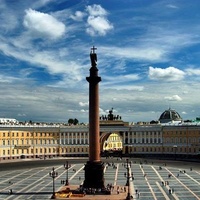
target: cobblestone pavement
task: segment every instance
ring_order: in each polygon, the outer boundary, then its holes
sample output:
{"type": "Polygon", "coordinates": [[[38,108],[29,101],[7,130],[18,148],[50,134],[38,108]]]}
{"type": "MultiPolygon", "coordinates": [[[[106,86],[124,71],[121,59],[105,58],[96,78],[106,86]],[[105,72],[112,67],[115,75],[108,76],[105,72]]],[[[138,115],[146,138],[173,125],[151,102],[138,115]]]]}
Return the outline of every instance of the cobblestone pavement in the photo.
{"type": "MultiPolygon", "coordinates": [[[[171,199],[180,200],[196,200],[200,199],[200,167],[193,167],[193,162],[186,165],[168,166],[168,164],[162,163],[150,163],[146,162],[140,163],[132,160],[130,167],[130,175],[131,173],[130,182],[130,190],[125,186],[127,181],[127,173],[126,164],[114,158],[105,169],[105,185],[111,184],[115,187],[112,191],[112,195],[87,195],[83,197],[74,197],[70,199],[100,199],[104,200],[115,199],[125,199],[129,190],[134,199],[151,200],[157,199],[160,200],[173,200],[171,199]],[[119,192],[118,195],[117,188],[119,192]]],[[[31,168],[15,170],[4,170],[0,171],[0,200],[35,199],[33,200],[42,199],[50,199],[52,194],[53,186],[53,179],[48,175],[52,170],[52,164],[51,166],[31,168]],[[10,190],[12,190],[12,194],[8,194],[10,190]]],[[[68,171],[69,187],[71,189],[76,189],[81,185],[84,179],[84,163],[71,164],[71,165],[68,171]]],[[[67,172],[62,165],[55,164],[54,167],[58,175],[55,179],[55,191],[59,191],[65,187],[61,180],[66,180],[67,172]]]]}

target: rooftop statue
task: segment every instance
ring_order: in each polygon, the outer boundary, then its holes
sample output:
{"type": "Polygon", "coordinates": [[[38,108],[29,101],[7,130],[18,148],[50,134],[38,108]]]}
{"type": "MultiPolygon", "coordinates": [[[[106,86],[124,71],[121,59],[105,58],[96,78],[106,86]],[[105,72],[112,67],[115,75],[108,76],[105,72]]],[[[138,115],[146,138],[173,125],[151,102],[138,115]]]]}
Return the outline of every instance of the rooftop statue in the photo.
{"type": "Polygon", "coordinates": [[[97,63],[97,53],[96,55],[95,50],[98,49],[93,46],[91,49],[90,57],[91,61],[91,65],[92,67],[96,67],[97,63]]]}
{"type": "Polygon", "coordinates": [[[108,118],[109,120],[113,120],[114,119],[113,112],[113,108],[110,110],[109,111],[108,118]]]}

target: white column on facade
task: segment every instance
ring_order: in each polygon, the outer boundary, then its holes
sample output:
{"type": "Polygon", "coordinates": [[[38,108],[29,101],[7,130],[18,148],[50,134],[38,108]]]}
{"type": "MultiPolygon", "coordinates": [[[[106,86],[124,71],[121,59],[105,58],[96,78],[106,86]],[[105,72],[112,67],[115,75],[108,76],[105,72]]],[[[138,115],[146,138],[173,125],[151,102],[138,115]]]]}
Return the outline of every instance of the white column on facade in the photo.
{"type": "Polygon", "coordinates": [[[75,134],[76,138],[76,145],[77,143],[77,133],[78,135],[77,131],[75,134]]]}
{"type": "Polygon", "coordinates": [[[148,136],[149,140],[148,138],[148,143],[152,142],[150,140],[151,136],[150,132],[148,132],[148,136]]]}
{"type": "Polygon", "coordinates": [[[67,144],[69,144],[69,133],[67,133],[67,141],[68,139],[67,144]]]}
{"type": "Polygon", "coordinates": [[[83,144],[85,144],[85,131],[83,134],[83,144]]]}
{"type": "Polygon", "coordinates": [[[125,132],[123,132],[123,142],[125,145],[125,132]]]}
{"type": "Polygon", "coordinates": [[[144,143],[146,143],[146,136],[147,132],[145,130],[144,132],[144,143]]]}
{"type": "Polygon", "coordinates": [[[152,132],[153,138],[153,143],[155,143],[155,132],[152,132]]]}
{"type": "Polygon", "coordinates": [[[160,134],[160,142],[163,143],[163,136],[161,131],[160,134]]]}
{"type": "Polygon", "coordinates": [[[134,142],[133,135],[133,131],[131,135],[132,143],[133,145],[134,142]]]}
{"type": "Polygon", "coordinates": [[[159,139],[159,132],[157,130],[156,134],[157,132],[157,142],[155,143],[158,143],[159,139]]]}
{"type": "Polygon", "coordinates": [[[65,131],[63,134],[63,140],[64,140],[63,144],[65,145],[66,144],[65,137],[65,131]]]}
{"type": "Polygon", "coordinates": [[[71,136],[72,146],[74,143],[74,133],[72,131],[71,136]]]}
{"type": "Polygon", "coordinates": [[[130,144],[130,132],[128,130],[128,144],[130,144]]]}
{"type": "Polygon", "coordinates": [[[61,140],[62,142],[61,137],[61,132],[59,132],[59,143],[62,144],[62,143],[61,140]]]}

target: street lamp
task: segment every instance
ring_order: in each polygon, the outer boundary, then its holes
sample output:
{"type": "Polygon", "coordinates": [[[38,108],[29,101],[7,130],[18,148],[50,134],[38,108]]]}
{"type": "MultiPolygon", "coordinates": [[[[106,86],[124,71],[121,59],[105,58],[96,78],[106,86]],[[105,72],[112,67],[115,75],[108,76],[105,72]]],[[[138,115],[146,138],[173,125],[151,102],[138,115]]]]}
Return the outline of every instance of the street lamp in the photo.
{"type": "Polygon", "coordinates": [[[128,186],[128,191],[127,195],[126,200],[131,200],[130,191],[130,178],[129,165],[129,159],[126,159],[127,163],[126,161],[127,175],[127,181],[126,186],[128,186]]]}
{"type": "Polygon", "coordinates": [[[173,147],[175,150],[174,154],[175,152],[175,157],[174,155],[176,161],[176,157],[177,145],[174,145],[173,147]]]}
{"type": "Polygon", "coordinates": [[[127,179],[126,186],[129,186],[129,174],[128,161],[130,160],[126,159],[126,167],[127,171],[126,175],[127,179]]]}
{"type": "Polygon", "coordinates": [[[65,186],[69,185],[68,177],[68,173],[69,165],[67,160],[65,165],[64,163],[64,167],[66,170],[66,179],[65,186]]]}
{"type": "Polygon", "coordinates": [[[51,172],[49,174],[51,178],[52,176],[53,180],[53,192],[52,199],[53,199],[57,198],[55,196],[55,180],[54,180],[58,175],[58,174],[54,169],[54,167],[53,167],[51,172]]]}

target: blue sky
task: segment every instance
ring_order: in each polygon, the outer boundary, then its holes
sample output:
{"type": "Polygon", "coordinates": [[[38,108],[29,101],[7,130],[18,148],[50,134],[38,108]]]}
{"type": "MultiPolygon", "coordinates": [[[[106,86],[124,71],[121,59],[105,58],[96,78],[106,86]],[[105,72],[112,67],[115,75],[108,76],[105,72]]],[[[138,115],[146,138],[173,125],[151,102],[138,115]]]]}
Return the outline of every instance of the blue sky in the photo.
{"type": "Polygon", "coordinates": [[[0,117],[13,118],[24,121],[66,122],[70,118],[76,118],[81,122],[88,122],[88,83],[85,78],[89,76],[90,60],[90,49],[94,44],[97,48],[99,76],[103,79],[99,84],[100,94],[100,115],[106,115],[109,109],[114,108],[114,113],[121,116],[124,121],[133,122],[157,120],[163,111],[170,107],[175,110],[185,119],[194,119],[200,116],[199,100],[200,96],[199,90],[200,78],[200,0],[194,0],[162,0],[110,0],[106,1],[100,0],[16,0],[0,0],[0,117]]]}

